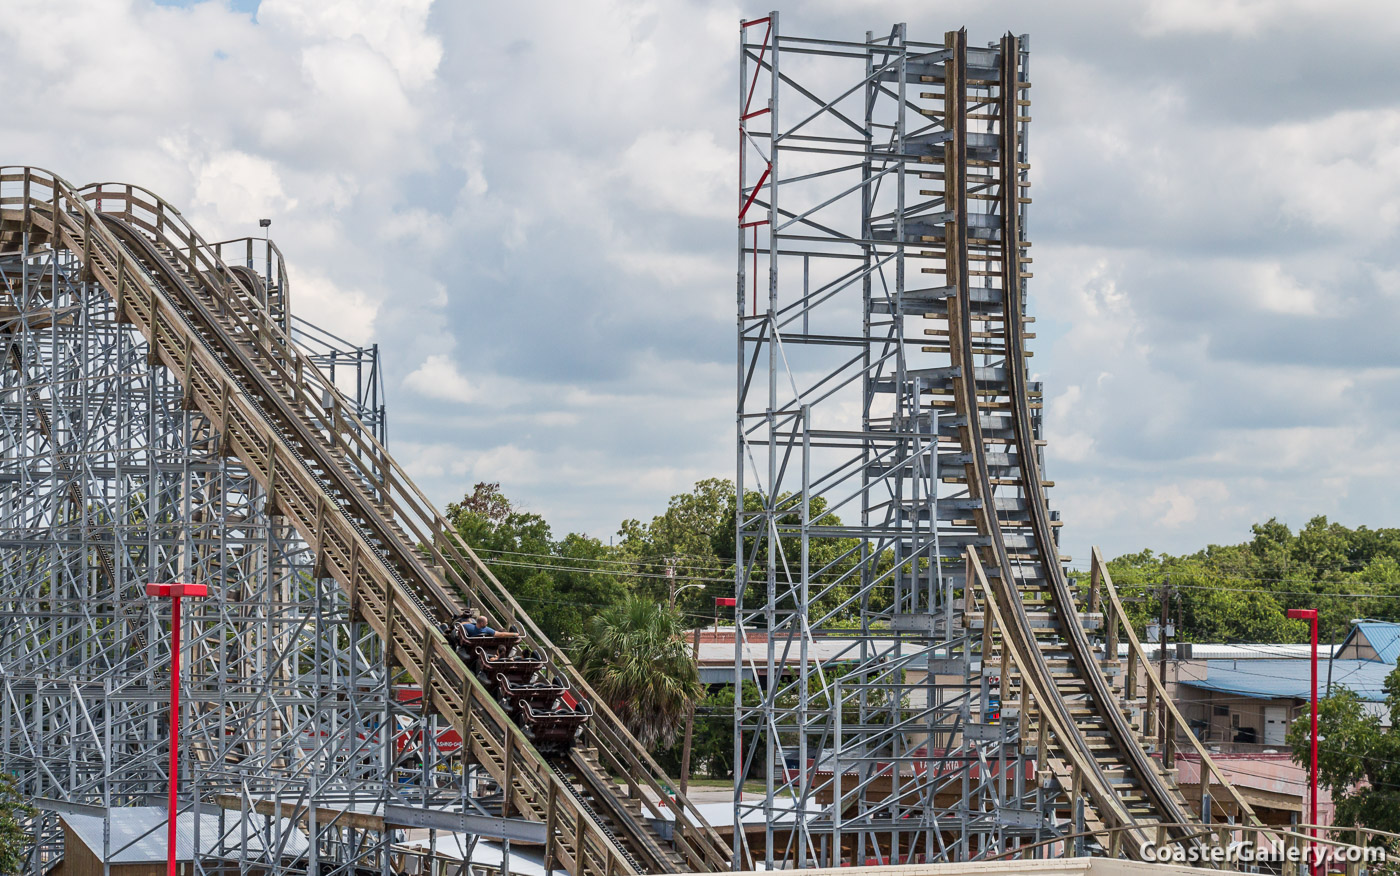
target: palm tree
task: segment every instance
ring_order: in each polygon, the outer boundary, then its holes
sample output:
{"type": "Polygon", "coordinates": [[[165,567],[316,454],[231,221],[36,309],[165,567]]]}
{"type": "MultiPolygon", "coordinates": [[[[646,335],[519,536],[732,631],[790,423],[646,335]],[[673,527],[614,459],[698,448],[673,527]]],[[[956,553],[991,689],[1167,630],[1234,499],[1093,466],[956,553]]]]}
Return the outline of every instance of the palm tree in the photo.
{"type": "Polygon", "coordinates": [[[587,621],[584,632],[571,642],[574,660],[584,677],[628,729],[649,750],[672,745],[689,709],[704,693],[681,615],[663,603],[632,595],[620,603],[607,608],[587,621]]]}

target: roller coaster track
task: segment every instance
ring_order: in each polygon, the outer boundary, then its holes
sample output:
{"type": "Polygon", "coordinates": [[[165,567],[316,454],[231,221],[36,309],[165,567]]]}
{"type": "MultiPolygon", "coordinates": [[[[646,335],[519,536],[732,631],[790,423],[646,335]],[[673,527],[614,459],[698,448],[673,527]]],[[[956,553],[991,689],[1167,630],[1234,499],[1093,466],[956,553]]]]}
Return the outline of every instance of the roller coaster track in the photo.
{"type": "MultiPolygon", "coordinates": [[[[859,42],[785,35],[776,13],[741,23],[739,119],[737,481],[742,509],[753,494],[755,511],[737,516],[739,612],[767,627],[770,677],[777,669],[775,635],[804,648],[828,634],[838,584],[860,599],[861,647],[899,649],[914,630],[927,642],[962,642],[952,617],[956,576],[932,573],[966,548],[962,624],[983,634],[977,654],[986,697],[996,675],[1024,757],[1034,762],[1040,779],[1060,778],[1065,796],[1042,784],[1037,805],[1071,812],[1077,834],[1109,837],[1108,854],[1142,858],[1151,844],[1202,845],[1211,834],[1181,791],[1173,761],[1178,729],[1202,765],[1203,784],[1246,831],[1263,825],[1189,729],[1151,672],[1100,555],[1095,551],[1086,605],[1064,570],[1041,463],[1040,390],[1027,375],[1029,243],[1025,238],[1029,55],[1015,36],[970,49],[965,30],[946,33],[941,44],[910,41],[903,24],[859,42]],[[810,547],[814,539],[852,553],[850,574],[810,547]],[[919,318],[929,320],[919,355],[907,344],[919,318]],[[852,328],[857,295],[864,314],[859,336],[852,328]],[[1126,673],[1117,652],[1121,640],[1129,646],[1126,673]],[[862,517],[842,526],[832,510],[862,517]]],[[[839,720],[833,727],[792,726],[798,763],[830,763],[836,806],[808,820],[805,848],[764,831],[768,860],[859,860],[871,846],[898,858],[914,847],[937,855],[927,836],[899,836],[901,791],[870,791],[868,737],[856,729],[848,746],[839,720]],[[865,783],[849,792],[839,782],[843,768],[865,783]]],[[[944,810],[969,842],[968,813],[999,809],[980,841],[1013,849],[1021,839],[1002,827],[1047,831],[1043,809],[1002,822],[1000,810],[1025,805],[1018,796],[975,805],[964,789],[944,810]]],[[[933,755],[900,748],[906,735],[876,744],[896,789],[901,770],[932,769],[933,755]]],[[[770,686],[758,708],[740,711],[739,729],[775,724],[793,714],[770,686]]],[[[869,695],[886,687],[879,656],[849,672],[865,722],[869,695]]],[[[816,781],[798,768],[781,790],[814,800],[816,781]]],[[[829,684],[816,673],[793,684],[799,691],[829,684]]],[[[800,701],[793,726],[818,713],[800,701]]],[[[974,734],[950,729],[950,748],[974,734]]],[[[762,810],[773,817],[773,783],[762,810]]],[[[905,719],[892,707],[888,723],[905,719]]]]}
{"type": "MultiPolygon", "coordinates": [[[[944,227],[949,295],[946,316],[957,444],[964,460],[962,476],[976,505],[975,520],[985,544],[969,553],[968,591],[984,599],[1017,666],[1023,699],[1033,700],[1036,716],[1028,733],[1042,732],[1059,758],[1053,766],[1070,780],[1070,799],[1088,798],[1092,818],[1113,831],[1115,851],[1136,858],[1143,841],[1200,842],[1201,832],[1188,826],[1198,821],[1162,760],[1149,754],[1145,728],[1129,721],[1136,703],[1121,694],[1100,665],[1117,663],[1117,614],[1108,642],[1114,653],[1099,653],[1086,631],[1074,590],[1063,569],[1046,496],[1026,368],[1025,247],[1020,220],[1023,153],[1018,122],[1022,109],[1018,38],[1008,35],[1000,42],[1000,96],[995,100],[1000,129],[995,160],[978,155],[979,189],[985,193],[989,173],[998,189],[998,226],[992,235],[968,240],[968,63],[965,31],[947,34],[948,59],[943,65],[949,135],[943,159],[950,219],[944,227]],[[974,299],[970,277],[999,276],[1000,288],[978,289],[993,295],[974,299]],[[978,357],[1000,357],[1001,367],[979,366],[978,357]],[[1007,489],[1019,490],[1020,501],[1004,499],[1007,489]],[[979,578],[986,588],[976,593],[979,578]]],[[[1260,823],[1232,786],[1224,783],[1247,824],[1260,823]]]]}
{"type": "Polygon", "coordinates": [[[318,567],[347,591],[352,609],[382,638],[390,663],[404,668],[424,689],[424,707],[447,717],[461,734],[466,755],[490,774],[504,791],[501,815],[542,821],[546,826],[545,864],[580,876],[726,870],[731,850],[621,723],[368,431],[357,427],[350,404],[289,338],[258,285],[224,263],[174,208],[145,189],[123,184],[98,184],[79,190],[43,169],[4,167],[0,173],[0,246],[22,235],[30,249],[45,245],[69,253],[84,277],[101,285],[113,298],[119,319],[134,326],[149,343],[151,362],[169,368],[182,388],[185,408],[200,410],[218,426],[219,452],[238,458],[315,553],[318,567]],[[565,679],[595,710],[581,741],[567,758],[545,758],[458,656],[437,625],[469,607],[487,610],[500,625],[515,626],[547,664],[547,672],[565,679]],[[670,841],[663,839],[647,817],[675,819],[670,841]]]}

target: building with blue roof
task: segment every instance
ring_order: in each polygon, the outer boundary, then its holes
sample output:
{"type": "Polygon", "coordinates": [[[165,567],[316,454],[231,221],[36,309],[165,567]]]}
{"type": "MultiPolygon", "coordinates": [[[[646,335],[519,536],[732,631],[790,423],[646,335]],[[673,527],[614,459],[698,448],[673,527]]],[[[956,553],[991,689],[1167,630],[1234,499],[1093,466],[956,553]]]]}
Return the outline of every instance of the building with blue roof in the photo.
{"type": "MultiPolygon", "coordinates": [[[[1199,680],[1182,680],[1182,684],[1197,689],[1259,699],[1311,699],[1311,659],[1249,660],[1207,660],[1207,677],[1199,680]]],[[[1368,660],[1321,658],[1319,662],[1319,695],[1325,695],[1330,676],[1332,687],[1351,690],[1367,702],[1384,703],[1384,681],[1395,665],[1368,660]]]]}
{"type": "Polygon", "coordinates": [[[1389,622],[1364,620],[1355,622],[1352,628],[1337,650],[1337,657],[1379,662],[1395,666],[1400,655],[1400,624],[1389,622]]]}
{"type": "MultiPolygon", "coordinates": [[[[1311,698],[1311,656],[1278,658],[1271,655],[1260,659],[1209,659],[1186,664],[1178,668],[1176,698],[1179,707],[1200,739],[1214,750],[1240,752],[1285,751],[1288,724],[1306,712],[1311,698]]],[[[1319,696],[1340,688],[1350,690],[1367,704],[1367,709],[1389,723],[1384,684],[1400,656],[1400,624],[1368,620],[1355,622],[1343,641],[1330,656],[1328,647],[1319,648],[1319,696]]]]}

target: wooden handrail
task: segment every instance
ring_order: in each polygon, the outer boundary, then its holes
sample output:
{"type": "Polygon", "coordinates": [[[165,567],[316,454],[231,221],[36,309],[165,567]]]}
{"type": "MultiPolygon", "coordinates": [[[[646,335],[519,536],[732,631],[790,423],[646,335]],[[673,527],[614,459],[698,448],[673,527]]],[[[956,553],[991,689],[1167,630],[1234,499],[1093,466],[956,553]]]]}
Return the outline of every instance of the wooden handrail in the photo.
{"type": "MultiPolygon", "coordinates": [[[[418,542],[407,546],[413,554],[419,546],[427,550],[443,576],[469,598],[492,609],[505,623],[524,627],[553,670],[567,678],[594,707],[600,720],[589,721],[584,730],[586,742],[624,756],[631,780],[639,780],[659,797],[669,797],[678,833],[715,868],[728,868],[730,852],[726,844],[647,752],[626,729],[558,647],[551,642],[482,561],[443,517],[369,430],[363,428],[344,396],[301,351],[266,311],[237,296],[223,300],[262,348],[275,353],[266,364],[278,369],[304,416],[320,425],[328,442],[346,452],[342,457],[356,468],[364,482],[378,486],[385,504],[418,542]],[[346,430],[337,428],[337,420],[359,427],[346,430]],[[316,395],[332,399],[329,410],[316,395]]],[[[82,198],[102,205],[102,214],[117,215],[147,230],[161,229],[166,236],[174,236],[175,249],[194,275],[230,276],[226,266],[175,208],[150,191],[139,186],[106,183],[83,187],[82,198]],[[127,207],[123,210],[108,209],[109,202],[127,207]]],[[[454,614],[464,608],[448,591],[434,589],[433,600],[454,614]]],[[[435,577],[419,558],[419,576],[431,587],[435,577]]],[[[644,795],[644,803],[657,818],[663,814],[657,804],[644,795]]]]}
{"type": "Polygon", "coordinates": [[[1121,624],[1130,653],[1134,655],[1138,664],[1144,667],[1148,687],[1162,703],[1176,725],[1184,730],[1194,751],[1200,756],[1204,776],[1206,769],[1213,780],[1226,789],[1232,803],[1236,805],[1242,817],[1248,816],[1253,826],[1267,829],[1251,807],[1225,775],[1187,723],[1158,677],[1146,667],[1150,666],[1143,648],[1130,621],[1098,547],[1093,547],[1091,566],[1112,610],[1105,613],[1105,624],[1121,624]]]}
{"type": "MultiPolygon", "coordinates": [[[[1002,635],[1001,644],[1004,653],[1009,651],[1021,684],[1030,689],[1030,697],[1037,704],[1040,721],[1047,723],[1059,743],[1057,747],[1068,760],[1076,775],[1087,781],[1089,793],[1104,820],[1113,822],[1127,830],[1144,830],[1122,804],[1113,788],[1100,781],[1100,773],[1077,746],[1064,744],[1064,740],[1071,739],[1077,730],[1064,725],[1057,711],[1043,706],[1051,700],[1045,681],[1035,670],[1036,663],[1026,654],[1014,636],[1002,635]]],[[[966,569],[964,588],[977,587],[982,596],[984,609],[1000,631],[1008,629],[987,577],[975,550],[970,545],[965,552],[966,569]]],[[[988,625],[984,622],[984,650],[990,637],[985,632],[988,625]]]]}

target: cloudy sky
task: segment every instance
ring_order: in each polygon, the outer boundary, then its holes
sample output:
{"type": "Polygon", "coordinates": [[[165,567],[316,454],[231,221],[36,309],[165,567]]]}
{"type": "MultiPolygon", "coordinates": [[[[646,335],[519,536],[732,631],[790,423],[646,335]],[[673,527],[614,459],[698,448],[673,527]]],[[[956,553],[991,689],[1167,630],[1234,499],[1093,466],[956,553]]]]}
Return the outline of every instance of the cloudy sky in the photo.
{"type": "MultiPolygon", "coordinates": [[[[389,379],[391,448],[432,498],[444,503],[488,479],[557,525],[606,538],[626,516],[648,518],[699,477],[732,476],[733,124],[738,20],[769,9],[722,2],[478,2],[474,0],[252,0],[158,3],[147,0],[0,0],[0,163],[42,165],[77,183],[118,180],[143,184],[183,207],[208,240],[247,235],[266,216],[291,265],[295,310],[356,341],[381,343],[389,379]]],[[[1400,14],[1391,4],[1301,0],[1191,0],[937,3],[825,0],[784,9],[784,31],[852,40],[907,20],[911,38],[932,40],[964,24],[975,46],[1010,30],[1031,34],[1035,366],[1047,389],[1048,459],[1069,552],[1189,549],[1247,538],[1249,523],[1275,515],[1296,526],[1318,513],[1355,525],[1400,526],[1400,246],[1400,14]]]]}

